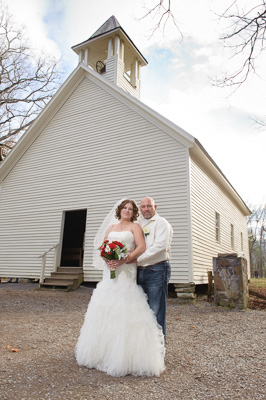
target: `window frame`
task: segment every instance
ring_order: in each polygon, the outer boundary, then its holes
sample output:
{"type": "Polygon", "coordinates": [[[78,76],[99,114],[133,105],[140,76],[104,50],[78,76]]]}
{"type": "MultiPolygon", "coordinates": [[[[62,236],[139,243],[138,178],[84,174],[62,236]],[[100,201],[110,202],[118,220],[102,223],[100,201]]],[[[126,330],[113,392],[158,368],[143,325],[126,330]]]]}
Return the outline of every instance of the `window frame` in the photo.
{"type": "Polygon", "coordinates": [[[234,226],[232,223],[230,226],[231,232],[230,230],[231,243],[231,247],[233,250],[235,246],[234,231],[234,226]]]}
{"type": "Polygon", "coordinates": [[[217,212],[215,212],[215,236],[216,242],[220,243],[221,241],[221,226],[220,219],[221,221],[220,214],[217,212]]]}

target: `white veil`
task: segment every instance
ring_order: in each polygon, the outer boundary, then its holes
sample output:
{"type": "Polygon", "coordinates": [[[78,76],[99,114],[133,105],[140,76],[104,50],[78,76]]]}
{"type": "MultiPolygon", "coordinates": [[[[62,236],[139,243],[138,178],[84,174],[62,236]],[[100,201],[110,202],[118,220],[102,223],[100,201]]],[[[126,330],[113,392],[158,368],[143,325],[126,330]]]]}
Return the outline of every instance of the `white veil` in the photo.
{"type": "Polygon", "coordinates": [[[100,255],[99,247],[102,245],[107,229],[112,225],[117,224],[120,222],[116,217],[116,208],[127,198],[124,198],[115,203],[112,209],[107,215],[100,226],[95,236],[94,240],[93,255],[93,259],[92,264],[96,269],[103,270],[106,265],[105,261],[103,259],[100,255]]]}

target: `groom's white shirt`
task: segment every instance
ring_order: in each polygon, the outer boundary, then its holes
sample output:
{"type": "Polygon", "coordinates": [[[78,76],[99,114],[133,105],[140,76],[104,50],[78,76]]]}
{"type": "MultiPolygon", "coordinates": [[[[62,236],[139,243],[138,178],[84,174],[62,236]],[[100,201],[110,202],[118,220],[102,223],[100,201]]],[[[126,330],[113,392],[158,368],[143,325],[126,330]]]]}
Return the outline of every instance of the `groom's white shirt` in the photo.
{"type": "Polygon", "coordinates": [[[142,216],[139,217],[137,222],[139,223],[142,229],[147,229],[148,231],[145,237],[146,247],[146,251],[138,257],[137,261],[137,265],[143,267],[154,264],[171,259],[171,244],[173,233],[172,227],[165,218],[159,216],[156,212],[153,217],[147,220],[142,216]]]}

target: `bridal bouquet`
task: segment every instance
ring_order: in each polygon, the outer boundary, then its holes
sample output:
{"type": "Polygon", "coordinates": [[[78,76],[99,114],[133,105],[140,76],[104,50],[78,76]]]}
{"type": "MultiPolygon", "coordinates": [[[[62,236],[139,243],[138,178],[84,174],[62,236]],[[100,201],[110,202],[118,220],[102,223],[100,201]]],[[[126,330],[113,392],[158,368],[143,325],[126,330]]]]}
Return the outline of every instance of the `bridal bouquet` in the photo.
{"type": "MultiPolygon", "coordinates": [[[[100,256],[108,260],[120,260],[126,257],[127,255],[127,250],[125,244],[122,243],[118,241],[113,241],[105,240],[101,246],[99,248],[100,252],[100,256]]],[[[115,278],[115,269],[110,269],[110,278],[113,279],[115,278]]]]}

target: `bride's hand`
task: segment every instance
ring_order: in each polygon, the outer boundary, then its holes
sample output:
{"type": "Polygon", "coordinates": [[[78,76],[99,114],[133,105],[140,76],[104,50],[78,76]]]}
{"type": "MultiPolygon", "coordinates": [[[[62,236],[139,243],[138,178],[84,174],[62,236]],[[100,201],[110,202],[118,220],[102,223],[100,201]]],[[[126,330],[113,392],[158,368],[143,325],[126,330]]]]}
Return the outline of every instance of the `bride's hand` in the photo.
{"type": "Polygon", "coordinates": [[[109,269],[110,268],[114,269],[125,263],[125,259],[120,259],[122,260],[112,260],[108,262],[109,269]]]}

